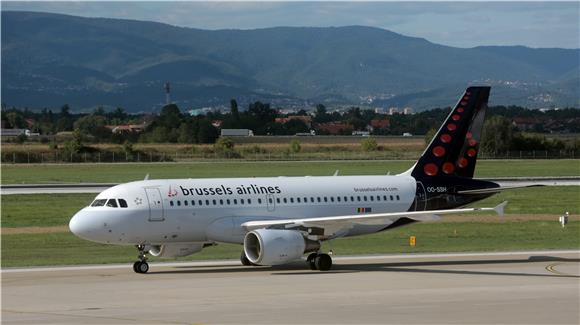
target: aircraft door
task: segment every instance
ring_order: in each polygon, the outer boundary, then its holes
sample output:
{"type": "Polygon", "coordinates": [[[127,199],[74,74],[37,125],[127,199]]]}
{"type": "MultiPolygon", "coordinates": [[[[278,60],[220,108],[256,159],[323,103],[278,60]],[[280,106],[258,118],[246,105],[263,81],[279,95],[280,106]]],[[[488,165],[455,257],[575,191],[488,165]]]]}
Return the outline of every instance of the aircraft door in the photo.
{"type": "Polygon", "coordinates": [[[273,195],[272,194],[268,194],[266,197],[267,207],[267,211],[272,212],[275,210],[275,199],[273,195]]]}
{"type": "Polygon", "coordinates": [[[426,211],[427,199],[425,188],[422,183],[422,182],[418,181],[416,185],[417,185],[416,189],[415,198],[413,205],[414,205],[415,211],[426,211]]]}
{"type": "Polygon", "coordinates": [[[149,221],[163,221],[164,217],[163,200],[159,188],[145,188],[146,193],[149,204],[149,221]]]}

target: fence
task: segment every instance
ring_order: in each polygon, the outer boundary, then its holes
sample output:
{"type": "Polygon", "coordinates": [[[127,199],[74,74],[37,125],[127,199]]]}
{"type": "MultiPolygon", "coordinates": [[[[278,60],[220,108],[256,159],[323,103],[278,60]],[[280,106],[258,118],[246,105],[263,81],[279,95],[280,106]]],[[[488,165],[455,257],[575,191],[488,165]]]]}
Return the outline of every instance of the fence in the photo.
{"type": "MultiPolygon", "coordinates": [[[[120,152],[99,152],[72,154],[67,154],[58,151],[54,152],[19,152],[3,153],[1,159],[2,163],[24,164],[41,163],[122,163],[135,162],[139,163],[160,162],[215,161],[290,161],[341,160],[416,160],[422,152],[412,151],[385,151],[363,152],[350,151],[334,152],[312,152],[290,153],[280,152],[272,153],[268,152],[250,153],[227,152],[223,153],[198,153],[176,152],[172,153],[156,152],[136,152],[131,154],[120,152]]],[[[490,154],[483,153],[479,155],[479,159],[579,159],[580,150],[569,150],[549,151],[543,150],[541,151],[514,151],[490,154]]]]}

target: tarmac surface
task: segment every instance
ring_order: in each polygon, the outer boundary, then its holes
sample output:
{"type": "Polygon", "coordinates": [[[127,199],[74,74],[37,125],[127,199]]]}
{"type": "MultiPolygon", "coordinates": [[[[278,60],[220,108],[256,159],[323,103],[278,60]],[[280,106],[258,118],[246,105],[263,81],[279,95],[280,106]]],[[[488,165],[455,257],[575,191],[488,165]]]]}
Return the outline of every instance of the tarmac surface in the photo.
{"type": "Polygon", "coordinates": [[[303,262],[277,267],[244,267],[233,261],[152,264],[149,274],[134,274],[130,265],[115,265],[48,268],[6,269],[2,271],[2,324],[116,324],[283,323],[304,324],[417,323],[572,324],[580,324],[580,251],[539,251],[537,252],[399,255],[351,257],[335,257],[333,269],[327,272],[310,271],[303,262]]]}

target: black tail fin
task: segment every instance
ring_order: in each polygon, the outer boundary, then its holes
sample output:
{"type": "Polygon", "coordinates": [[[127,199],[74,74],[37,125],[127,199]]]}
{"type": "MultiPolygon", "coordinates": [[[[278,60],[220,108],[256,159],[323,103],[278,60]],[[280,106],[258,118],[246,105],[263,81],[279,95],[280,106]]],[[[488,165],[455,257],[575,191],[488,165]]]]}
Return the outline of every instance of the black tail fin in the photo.
{"type": "Polygon", "coordinates": [[[469,87],[461,97],[411,171],[411,175],[416,179],[431,179],[449,175],[469,178],[473,178],[478,153],[485,113],[491,87],[469,87]]]}

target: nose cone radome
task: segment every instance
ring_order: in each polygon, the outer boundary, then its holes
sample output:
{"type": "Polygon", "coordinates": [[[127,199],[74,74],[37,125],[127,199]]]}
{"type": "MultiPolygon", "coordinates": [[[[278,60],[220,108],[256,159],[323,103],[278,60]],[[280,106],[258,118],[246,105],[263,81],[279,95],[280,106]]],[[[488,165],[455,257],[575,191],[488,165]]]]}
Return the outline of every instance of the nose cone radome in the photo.
{"type": "Polygon", "coordinates": [[[83,210],[81,210],[74,215],[69,222],[69,228],[72,233],[78,237],[86,240],[93,241],[100,241],[98,234],[98,230],[95,223],[94,216],[88,215],[91,214],[83,210]]]}

